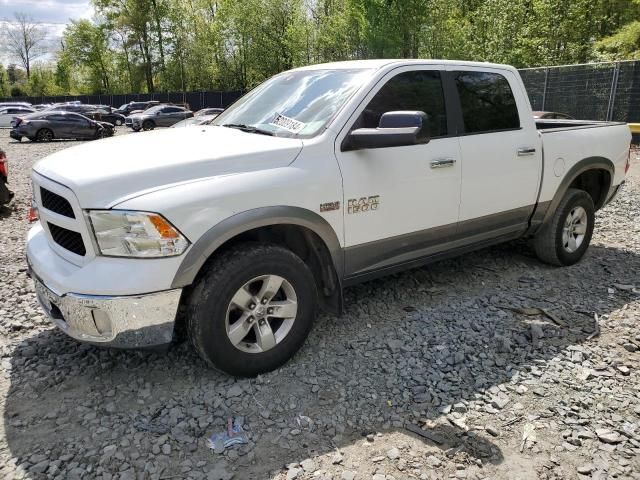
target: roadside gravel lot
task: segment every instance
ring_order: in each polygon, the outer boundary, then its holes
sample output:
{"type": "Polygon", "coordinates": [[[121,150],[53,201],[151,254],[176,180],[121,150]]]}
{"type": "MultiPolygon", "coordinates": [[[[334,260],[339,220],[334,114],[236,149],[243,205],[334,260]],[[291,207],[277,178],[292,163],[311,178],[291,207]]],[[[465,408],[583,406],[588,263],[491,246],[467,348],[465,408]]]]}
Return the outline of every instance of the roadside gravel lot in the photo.
{"type": "Polygon", "coordinates": [[[574,267],[559,269],[539,264],[524,242],[508,244],[352,288],[347,291],[347,313],[341,318],[322,316],[302,351],[282,369],[255,379],[239,381],[206,368],[186,343],[174,346],[167,353],[105,350],[77,343],[52,328],[40,312],[25,269],[24,238],[28,229],[25,216],[30,196],[29,169],[37,160],[57,150],[73,147],[77,142],[38,144],[9,142],[7,131],[0,131],[0,145],[10,158],[10,181],[17,198],[0,216],[0,478],[61,479],[302,479],[369,480],[462,478],[529,479],[640,478],[640,293],[640,249],[640,161],[634,160],[631,179],[618,200],[598,214],[595,238],[585,259],[574,267]],[[218,454],[208,448],[207,437],[225,429],[228,417],[240,418],[251,441],[218,454]]]}

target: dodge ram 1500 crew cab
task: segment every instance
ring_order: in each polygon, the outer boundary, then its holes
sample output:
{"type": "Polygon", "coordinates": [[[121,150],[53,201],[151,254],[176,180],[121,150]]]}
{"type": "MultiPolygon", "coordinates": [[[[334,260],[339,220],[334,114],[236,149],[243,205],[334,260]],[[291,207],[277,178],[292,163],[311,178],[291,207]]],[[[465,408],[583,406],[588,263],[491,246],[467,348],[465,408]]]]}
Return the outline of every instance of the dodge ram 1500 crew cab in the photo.
{"type": "Polygon", "coordinates": [[[40,220],[28,234],[27,257],[41,305],[57,326],[77,340],[122,347],[144,347],[170,343],[178,331],[186,331],[198,353],[211,365],[235,375],[252,375],[279,367],[301,347],[311,328],[317,307],[340,313],[343,287],[374,277],[518,237],[531,237],[539,259],[557,266],[577,263],[588,247],[594,227],[594,212],[612,200],[624,181],[629,164],[630,131],[625,124],[563,120],[534,120],[519,73],[510,66],[438,60],[371,60],[309,66],[278,74],[251,91],[207,126],[130,135],[66,149],[41,160],[33,169],[33,193],[40,220]]]}

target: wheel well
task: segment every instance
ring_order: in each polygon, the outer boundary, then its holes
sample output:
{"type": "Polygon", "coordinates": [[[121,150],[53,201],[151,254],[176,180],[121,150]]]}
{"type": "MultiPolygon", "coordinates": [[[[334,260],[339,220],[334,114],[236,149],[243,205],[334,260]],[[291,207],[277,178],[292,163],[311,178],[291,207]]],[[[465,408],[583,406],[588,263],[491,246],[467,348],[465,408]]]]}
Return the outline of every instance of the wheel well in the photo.
{"type": "Polygon", "coordinates": [[[228,240],[219,247],[201,268],[200,273],[204,270],[209,262],[219,254],[241,243],[252,242],[257,242],[275,244],[289,249],[304,261],[309,267],[313,274],[317,284],[321,306],[325,310],[331,313],[338,314],[342,313],[342,290],[334,264],[329,250],[322,239],[313,231],[305,227],[297,225],[286,224],[284,225],[271,225],[248,230],[228,240]]]}
{"type": "Polygon", "coordinates": [[[591,169],[582,173],[575,178],[570,185],[569,188],[577,188],[585,191],[592,197],[596,210],[600,209],[604,204],[611,185],[611,175],[607,170],[601,169],[591,169]]]}

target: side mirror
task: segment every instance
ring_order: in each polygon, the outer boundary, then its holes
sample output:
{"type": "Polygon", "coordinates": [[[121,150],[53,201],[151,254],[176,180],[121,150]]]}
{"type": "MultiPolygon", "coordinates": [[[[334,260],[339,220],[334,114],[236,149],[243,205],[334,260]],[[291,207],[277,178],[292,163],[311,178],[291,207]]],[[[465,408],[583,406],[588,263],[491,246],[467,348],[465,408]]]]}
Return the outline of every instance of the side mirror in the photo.
{"type": "Polygon", "coordinates": [[[363,128],[354,130],[348,135],[346,144],[342,147],[344,151],[349,150],[396,147],[429,143],[430,137],[428,115],[421,111],[396,111],[384,113],[381,117],[377,128],[363,128]]]}

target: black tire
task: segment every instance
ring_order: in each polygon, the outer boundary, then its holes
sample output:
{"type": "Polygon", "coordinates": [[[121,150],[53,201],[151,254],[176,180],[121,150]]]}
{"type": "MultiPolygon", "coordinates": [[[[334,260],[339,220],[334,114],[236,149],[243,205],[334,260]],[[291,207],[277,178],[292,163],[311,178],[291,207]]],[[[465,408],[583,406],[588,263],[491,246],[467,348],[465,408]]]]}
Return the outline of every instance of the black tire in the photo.
{"type": "Polygon", "coordinates": [[[121,126],[123,124],[123,120],[118,118],[119,119],[116,119],[114,123],[115,123],[116,126],[121,126]]]}
{"type": "Polygon", "coordinates": [[[147,131],[149,130],[153,130],[155,127],[155,123],[151,120],[145,120],[142,125],[143,130],[147,131]]]}
{"type": "Polygon", "coordinates": [[[44,142],[48,142],[52,140],[53,140],[54,136],[53,131],[47,128],[41,128],[36,134],[36,141],[44,142]]]}
{"type": "Polygon", "coordinates": [[[542,227],[535,237],[533,243],[536,255],[543,262],[558,266],[568,266],[576,263],[582,258],[588,248],[593,232],[595,220],[595,209],[592,197],[586,191],[570,188],[562,199],[550,221],[542,227]],[[570,214],[580,207],[586,212],[586,230],[579,246],[573,251],[569,251],[563,240],[563,231],[567,220],[570,214]]]}
{"type": "Polygon", "coordinates": [[[311,330],[316,313],[317,301],[317,290],[313,275],[307,265],[297,256],[283,247],[268,244],[246,243],[237,246],[223,253],[208,264],[197,280],[187,300],[187,328],[189,337],[196,351],[210,366],[235,376],[249,377],[273,370],[284,364],[300,349],[311,330]],[[235,294],[249,281],[263,275],[276,275],[286,280],[295,291],[297,306],[295,319],[287,334],[269,350],[252,353],[243,351],[232,344],[227,332],[227,311],[235,294]]]}

